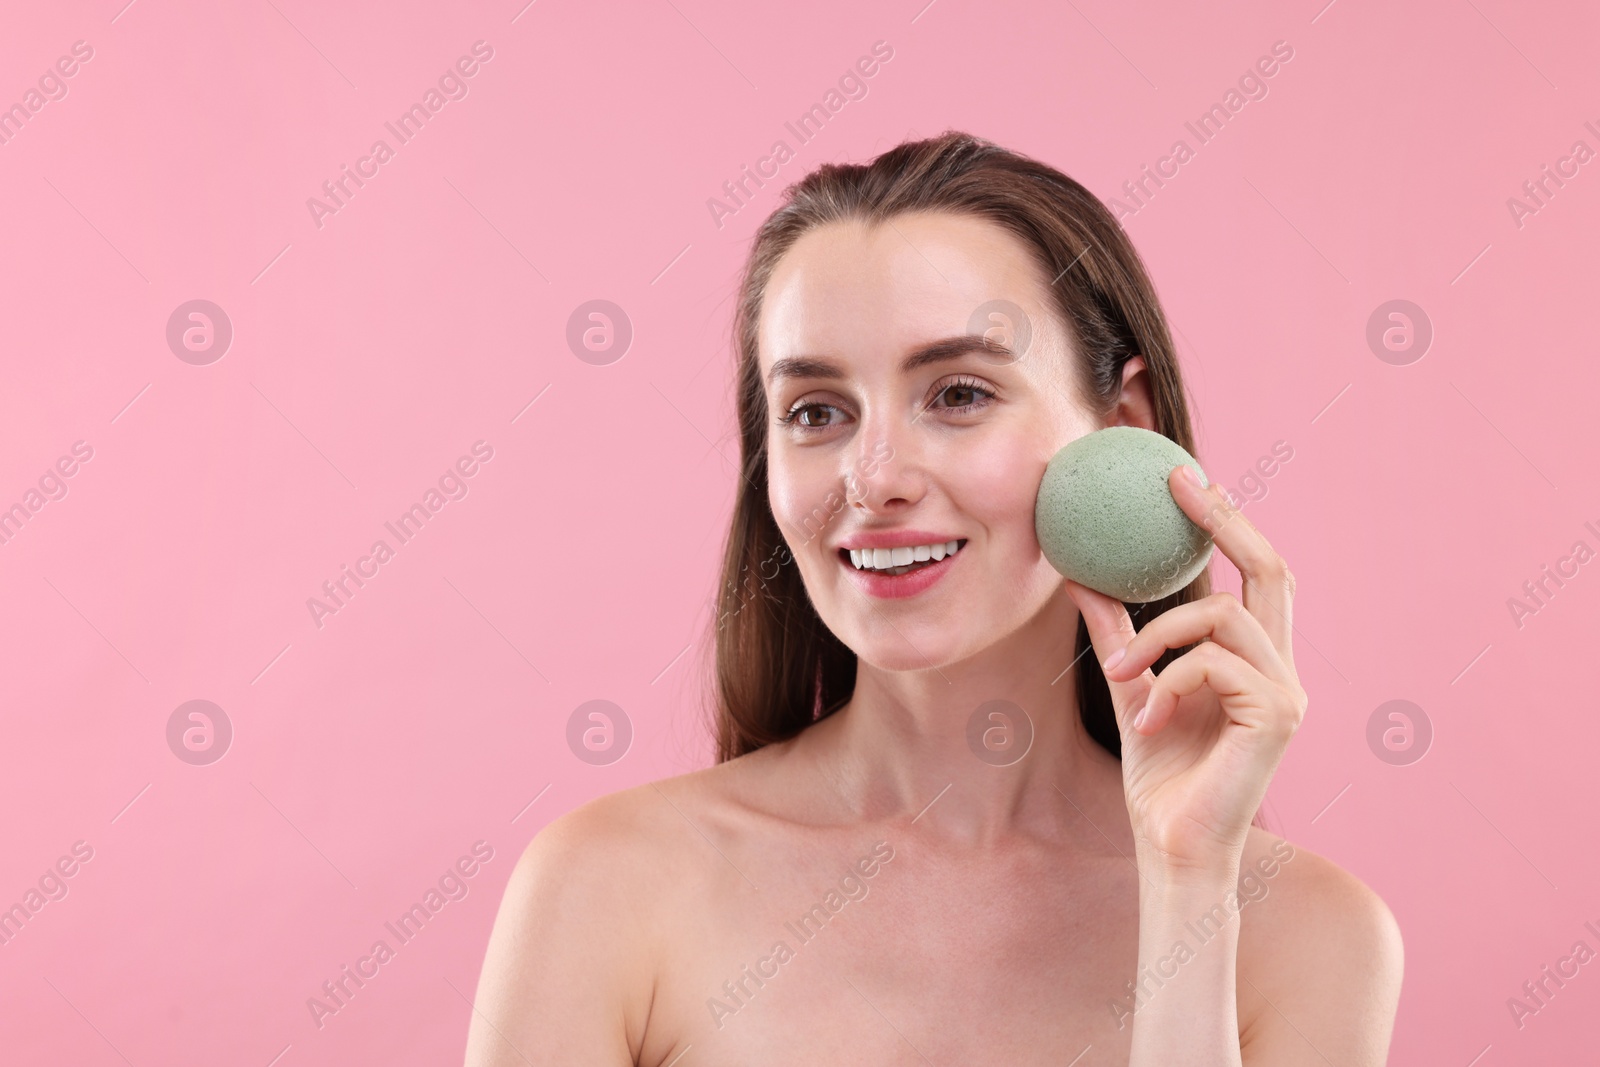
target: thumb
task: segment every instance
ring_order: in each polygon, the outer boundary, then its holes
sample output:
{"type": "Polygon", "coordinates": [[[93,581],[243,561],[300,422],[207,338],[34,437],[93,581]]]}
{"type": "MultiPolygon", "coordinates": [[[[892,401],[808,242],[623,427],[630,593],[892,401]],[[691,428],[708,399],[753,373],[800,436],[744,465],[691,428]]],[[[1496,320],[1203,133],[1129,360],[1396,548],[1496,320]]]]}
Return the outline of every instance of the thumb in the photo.
{"type": "MultiPolygon", "coordinates": [[[[1097,662],[1103,665],[1110,656],[1124,649],[1137,633],[1123,602],[1066,578],[1065,585],[1068,593],[1077,605],[1085,621],[1097,662]]],[[[1137,676],[1123,681],[1106,678],[1117,719],[1124,733],[1131,729],[1131,718],[1142,708],[1155,681],[1155,674],[1147,668],[1137,676]]]]}

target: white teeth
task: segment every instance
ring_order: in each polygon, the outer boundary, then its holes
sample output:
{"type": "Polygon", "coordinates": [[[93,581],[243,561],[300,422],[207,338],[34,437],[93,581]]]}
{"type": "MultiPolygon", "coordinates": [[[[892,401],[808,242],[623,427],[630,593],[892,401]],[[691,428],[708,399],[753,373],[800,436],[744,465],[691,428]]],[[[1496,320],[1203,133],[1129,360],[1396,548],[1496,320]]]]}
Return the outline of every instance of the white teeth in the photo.
{"type": "Polygon", "coordinates": [[[850,558],[853,565],[860,569],[884,570],[905,567],[915,562],[938,561],[956,553],[960,543],[958,539],[947,542],[927,545],[869,549],[849,549],[850,558]]]}

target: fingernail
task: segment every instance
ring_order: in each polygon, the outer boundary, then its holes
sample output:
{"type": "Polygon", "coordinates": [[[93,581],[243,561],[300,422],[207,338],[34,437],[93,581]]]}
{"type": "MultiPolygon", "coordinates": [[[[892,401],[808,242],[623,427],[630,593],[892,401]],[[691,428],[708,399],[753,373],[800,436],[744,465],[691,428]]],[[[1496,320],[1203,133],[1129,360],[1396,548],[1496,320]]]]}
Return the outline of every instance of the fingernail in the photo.
{"type": "Polygon", "coordinates": [[[1148,703],[1137,712],[1132,723],[1134,730],[1141,727],[1148,713],[1148,703]]]}
{"type": "Polygon", "coordinates": [[[1102,664],[1104,670],[1108,671],[1114,669],[1125,657],[1126,647],[1114,651],[1102,664]]]}
{"type": "Polygon", "coordinates": [[[1193,485],[1198,488],[1203,488],[1199,475],[1194,468],[1185,464],[1181,466],[1182,476],[1193,485]]]}

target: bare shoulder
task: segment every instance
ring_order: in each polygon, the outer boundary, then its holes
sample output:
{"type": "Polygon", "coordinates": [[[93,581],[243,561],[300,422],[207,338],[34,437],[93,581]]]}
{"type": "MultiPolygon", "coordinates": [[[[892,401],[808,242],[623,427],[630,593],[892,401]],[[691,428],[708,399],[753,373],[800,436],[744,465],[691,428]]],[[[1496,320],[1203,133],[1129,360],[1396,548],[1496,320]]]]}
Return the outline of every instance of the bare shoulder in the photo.
{"type": "Polygon", "coordinates": [[[1242,1050],[1245,1064],[1345,1063],[1355,1065],[1385,1064],[1403,973],[1403,944],[1398,924],[1385,902],[1364,882],[1329,859],[1253,826],[1240,868],[1239,996],[1242,1050]]]}
{"type": "Polygon", "coordinates": [[[662,936],[673,924],[660,920],[680,905],[692,878],[686,878],[684,836],[695,832],[687,817],[713,806],[729,773],[713,768],[600,796],[556,818],[540,830],[522,852],[506,884],[484,960],[468,1038],[467,1067],[525,1064],[524,1050],[536,1047],[553,1061],[623,1065],[637,1062],[665,948],[662,936]]]}
{"type": "Polygon", "coordinates": [[[661,830],[674,812],[665,796],[682,790],[681,779],[669,779],[663,782],[653,782],[597,797],[553,819],[534,836],[519,859],[518,868],[532,875],[560,870],[564,884],[579,880],[585,883],[583,897],[592,899],[597,892],[601,900],[614,900],[636,893],[650,866],[671,853],[664,846],[661,830]]]}
{"type": "Polygon", "coordinates": [[[686,857],[685,840],[696,838],[725,819],[726,812],[737,805],[735,784],[743,768],[735,761],[599,796],[550,821],[526,846],[509,881],[505,895],[517,905],[559,910],[562,922],[591,926],[584,938],[625,939],[632,954],[645,944],[651,912],[670,909],[697,860],[686,857]]]}
{"type": "Polygon", "coordinates": [[[602,900],[638,902],[660,900],[684,880],[677,875],[696,866],[696,859],[684,860],[684,839],[701,839],[751,813],[752,784],[784,746],[774,745],[731,761],[597,797],[554,819],[531,840],[518,863],[530,872],[560,869],[566,881],[575,876],[589,883],[585,897],[598,893],[602,900]]]}

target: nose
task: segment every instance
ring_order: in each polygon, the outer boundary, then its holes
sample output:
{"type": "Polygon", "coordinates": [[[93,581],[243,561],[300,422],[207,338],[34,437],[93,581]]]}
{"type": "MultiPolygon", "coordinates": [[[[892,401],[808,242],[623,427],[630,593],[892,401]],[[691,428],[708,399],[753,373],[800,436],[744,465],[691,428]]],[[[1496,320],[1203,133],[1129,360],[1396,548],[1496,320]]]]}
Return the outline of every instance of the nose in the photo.
{"type": "Polygon", "coordinates": [[[915,505],[926,494],[926,478],[915,442],[916,427],[913,419],[892,426],[863,423],[854,448],[846,451],[851,463],[845,474],[846,497],[852,507],[863,513],[891,513],[915,505]]]}

